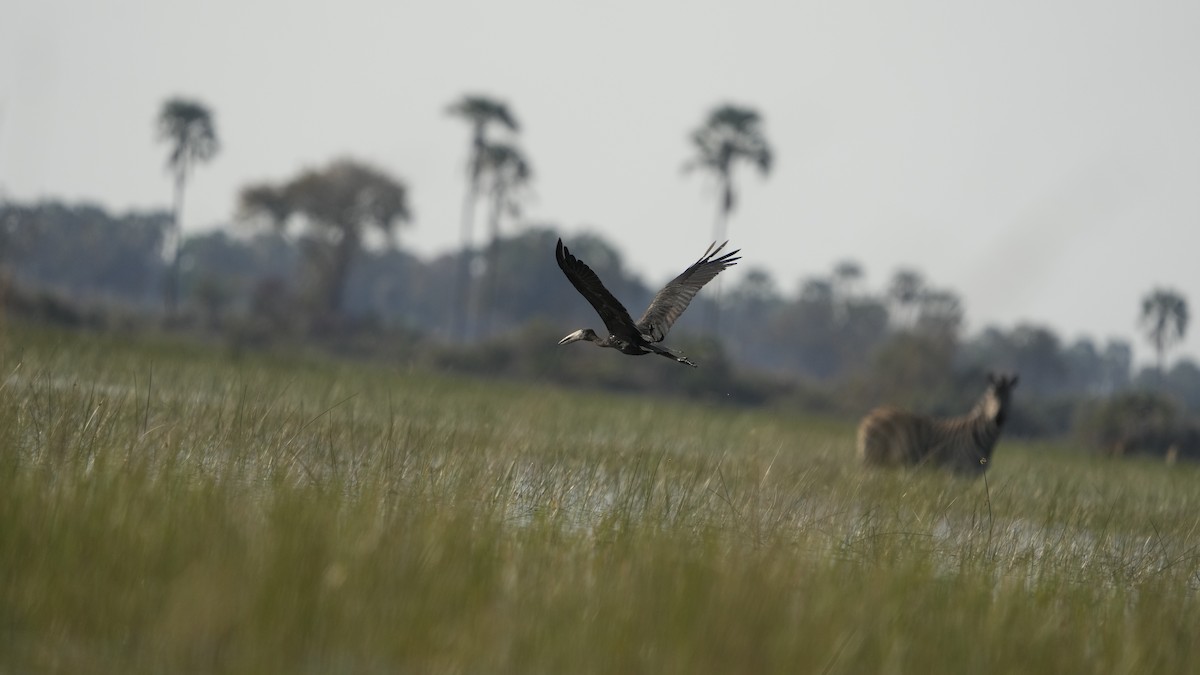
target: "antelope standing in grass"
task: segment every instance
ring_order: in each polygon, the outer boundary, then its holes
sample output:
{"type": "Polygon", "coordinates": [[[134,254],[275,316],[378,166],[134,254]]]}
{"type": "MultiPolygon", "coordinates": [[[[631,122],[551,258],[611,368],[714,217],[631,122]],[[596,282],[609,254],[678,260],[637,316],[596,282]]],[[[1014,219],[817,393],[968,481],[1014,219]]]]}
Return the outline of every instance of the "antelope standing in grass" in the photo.
{"type": "Polygon", "coordinates": [[[1017,385],[1018,376],[989,374],[989,387],[968,415],[951,418],[938,418],[912,413],[891,407],[876,408],[863,419],[858,430],[858,456],[865,464],[881,466],[928,465],[948,468],[958,473],[978,475],[986,471],[1008,413],[1012,389],[1017,385]]]}

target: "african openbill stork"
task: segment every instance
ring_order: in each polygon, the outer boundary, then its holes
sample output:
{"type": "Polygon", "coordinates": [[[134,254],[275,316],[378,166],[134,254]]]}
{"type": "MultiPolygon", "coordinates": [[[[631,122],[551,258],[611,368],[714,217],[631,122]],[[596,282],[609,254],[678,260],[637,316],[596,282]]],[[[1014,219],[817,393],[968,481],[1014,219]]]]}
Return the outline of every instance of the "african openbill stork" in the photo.
{"type": "Polygon", "coordinates": [[[560,340],[559,345],[584,340],[601,347],[614,348],[628,355],[658,354],[694,368],[698,365],[681,354],[659,346],[672,326],[702,287],[723,270],[735,264],[739,259],[737,250],[715,258],[728,242],[718,245],[714,242],[700,259],[671,281],[658,292],[640,319],[635,323],[626,309],[603,284],[595,272],[582,261],[573,256],[559,238],[556,249],[556,258],[559,266],[574,286],[596,310],[607,328],[608,336],[602,339],[592,328],[579,329],[560,340]]]}

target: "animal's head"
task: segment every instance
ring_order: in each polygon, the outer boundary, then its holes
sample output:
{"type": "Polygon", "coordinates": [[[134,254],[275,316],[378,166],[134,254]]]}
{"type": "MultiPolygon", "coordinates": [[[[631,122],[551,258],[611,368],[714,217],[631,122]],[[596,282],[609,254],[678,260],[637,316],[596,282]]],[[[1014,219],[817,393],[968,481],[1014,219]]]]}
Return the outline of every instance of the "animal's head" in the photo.
{"type": "Polygon", "coordinates": [[[588,328],[584,328],[570,334],[561,339],[558,344],[563,345],[578,341],[584,340],[593,342],[597,342],[599,338],[593,329],[588,328]]]}
{"type": "Polygon", "coordinates": [[[1012,389],[1017,385],[1018,379],[1017,374],[1006,374],[988,373],[989,386],[985,395],[985,413],[989,418],[994,419],[997,425],[1003,425],[1008,412],[1012,389]]]}

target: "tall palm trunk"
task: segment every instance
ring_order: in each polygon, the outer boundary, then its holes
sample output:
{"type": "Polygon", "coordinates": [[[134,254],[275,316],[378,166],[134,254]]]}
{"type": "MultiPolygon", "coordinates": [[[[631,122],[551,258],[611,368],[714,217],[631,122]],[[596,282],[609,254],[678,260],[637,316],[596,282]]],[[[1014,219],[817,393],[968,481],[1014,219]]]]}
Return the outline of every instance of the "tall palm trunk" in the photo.
{"type": "Polygon", "coordinates": [[[458,267],[454,282],[451,334],[452,339],[466,340],[471,332],[469,307],[471,303],[472,289],[470,278],[470,269],[472,257],[473,227],[481,167],[481,153],[485,144],[482,125],[477,125],[473,136],[472,151],[469,161],[467,188],[462,209],[460,233],[461,239],[461,248],[458,267]]]}
{"type": "Polygon", "coordinates": [[[717,243],[726,241],[729,217],[733,209],[734,197],[732,179],[727,169],[721,173],[721,201],[714,224],[713,238],[717,243]]]}
{"type": "Polygon", "coordinates": [[[182,238],[181,218],[184,200],[185,176],[185,168],[181,166],[176,173],[174,185],[174,198],[171,230],[168,234],[168,256],[166,262],[168,266],[164,288],[164,300],[167,317],[172,318],[177,314],[180,281],[179,276],[180,253],[182,238]]]}
{"type": "MultiPolygon", "coordinates": [[[[722,200],[714,223],[713,240],[718,243],[726,241],[729,217],[733,208],[734,198],[732,181],[728,168],[721,173],[722,200]]],[[[719,276],[715,281],[716,285],[714,297],[709,305],[707,315],[708,331],[715,337],[719,338],[720,326],[720,315],[722,296],[722,280],[719,276]]]]}
{"type": "Polygon", "coordinates": [[[480,300],[481,308],[480,315],[480,336],[488,337],[493,329],[495,288],[498,278],[499,225],[503,208],[504,191],[498,188],[493,191],[491,210],[489,217],[489,239],[486,257],[486,279],[482,289],[480,300]]]}
{"type": "Polygon", "coordinates": [[[462,208],[460,231],[460,249],[457,269],[454,276],[451,315],[450,338],[461,340],[466,338],[467,309],[470,293],[469,289],[470,261],[471,257],[470,250],[473,233],[473,225],[476,196],[476,186],[474,181],[469,181],[462,208]]]}
{"type": "MultiPolygon", "coordinates": [[[[1156,363],[1159,380],[1161,381],[1165,380],[1165,345],[1163,339],[1160,337],[1154,340],[1154,344],[1156,356],[1156,363]]],[[[1163,331],[1166,330],[1164,326],[1163,331]]]]}
{"type": "Polygon", "coordinates": [[[333,248],[331,252],[331,258],[324,284],[324,309],[328,316],[335,316],[341,313],[351,264],[353,256],[358,247],[358,238],[349,234],[344,229],[342,238],[333,248]]]}

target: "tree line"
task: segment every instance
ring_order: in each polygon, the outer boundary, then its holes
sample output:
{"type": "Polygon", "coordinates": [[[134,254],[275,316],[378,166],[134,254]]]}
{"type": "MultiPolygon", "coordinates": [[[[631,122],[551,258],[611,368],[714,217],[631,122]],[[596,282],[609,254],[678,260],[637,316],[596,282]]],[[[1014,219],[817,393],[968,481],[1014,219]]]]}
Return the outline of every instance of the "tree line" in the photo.
{"type": "MultiPolygon", "coordinates": [[[[338,314],[330,316],[327,276],[346,262],[323,256],[339,251],[326,231],[290,234],[276,225],[245,234],[223,229],[184,238],[175,257],[163,259],[160,246],[172,227],[169,213],[110,214],[98,206],[51,203],[0,206],[4,271],[19,288],[41,291],[77,308],[95,308],[100,315],[154,316],[159,310],[158,288],[178,259],[180,305],[175,321],[184,327],[227,337],[232,344],[278,344],[301,336],[391,344],[396,359],[426,359],[446,367],[522,377],[551,377],[575,360],[588,368],[616,368],[620,364],[578,351],[565,358],[553,348],[561,328],[597,324],[597,318],[557,269],[551,254],[559,232],[552,225],[530,226],[486,244],[495,273],[479,317],[486,330],[477,340],[448,347],[441,328],[455,322],[455,276],[465,260],[475,259],[482,250],[461,250],[426,260],[394,245],[358,250],[338,292],[338,314]]],[[[763,402],[782,390],[829,410],[851,413],[882,401],[937,413],[957,413],[990,368],[1020,372],[1023,381],[1013,428],[1019,433],[1061,433],[1073,427],[1080,403],[1145,389],[1165,394],[1182,413],[1200,411],[1200,369],[1190,359],[1135,370],[1132,345],[1124,341],[1062,340],[1051,327],[1025,323],[1010,327],[989,326],[971,336],[964,332],[965,307],[954,291],[926,280],[917,270],[901,269],[877,289],[866,286],[863,267],[847,260],[829,270],[801,278],[789,293],[764,269],[750,265],[729,279],[719,333],[708,331],[705,314],[714,299],[701,294],[676,327],[680,347],[704,357],[714,396],[731,390],[715,373],[753,378],[757,387],[733,387],[746,402],[763,402]]],[[[571,246],[630,307],[647,305],[656,288],[627,267],[618,248],[598,235],[579,235],[571,246]]],[[[1148,344],[1168,346],[1187,326],[1174,308],[1187,304],[1177,295],[1156,289],[1147,295],[1144,323],[1148,344]],[[1165,293],[1171,302],[1154,300],[1165,293]]],[[[650,367],[639,386],[651,390],[684,377],[650,367]]],[[[381,201],[361,203],[381,221],[395,213],[381,201]]],[[[592,374],[580,371],[578,381],[588,381],[592,374]]]]}

